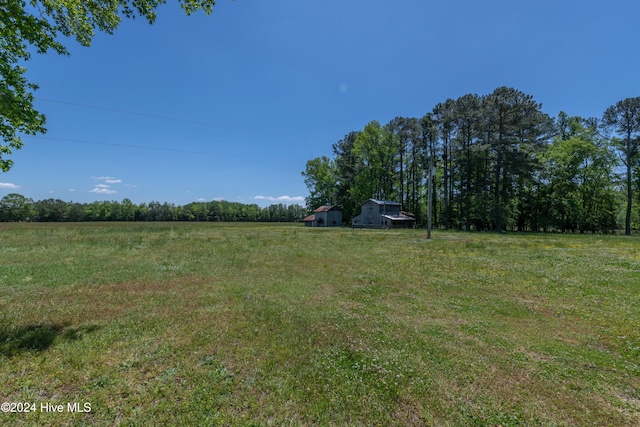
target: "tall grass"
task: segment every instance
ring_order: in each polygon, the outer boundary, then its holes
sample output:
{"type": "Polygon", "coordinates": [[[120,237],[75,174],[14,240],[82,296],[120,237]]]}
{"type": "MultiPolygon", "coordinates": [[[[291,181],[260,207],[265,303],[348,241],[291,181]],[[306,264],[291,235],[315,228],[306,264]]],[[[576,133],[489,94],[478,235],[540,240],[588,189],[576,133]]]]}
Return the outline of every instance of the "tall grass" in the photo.
{"type": "Polygon", "coordinates": [[[174,223],[124,224],[1,224],[0,233],[0,402],[90,402],[90,413],[0,413],[0,423],[11,425],[488,425],[512,426],[639,425],[640,419],[640,245],[636,239],[608,236],[437,233],[427,242],[422,231],[315,229],[286,225],[174,223]]]}

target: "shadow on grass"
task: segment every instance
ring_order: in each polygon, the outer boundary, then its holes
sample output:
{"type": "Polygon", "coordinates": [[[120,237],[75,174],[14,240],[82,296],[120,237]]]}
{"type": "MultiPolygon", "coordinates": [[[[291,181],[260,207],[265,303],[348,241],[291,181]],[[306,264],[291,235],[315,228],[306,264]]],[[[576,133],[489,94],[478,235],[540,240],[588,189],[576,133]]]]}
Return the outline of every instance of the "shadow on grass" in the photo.
{"type": "Polygon", "coordinates": [[[95,325],[87,325],[70,328],[66,324],[44,323],[42,324],[34,324],[16,328],[6,328],[0,325],[0,356],[5,356],[10,357],[27,352],[40,352],[46,350],[53,345],[58,338],[65,341],[75,341],[80,340],[85,333],[90,333],[100,328],[95,325]]]}

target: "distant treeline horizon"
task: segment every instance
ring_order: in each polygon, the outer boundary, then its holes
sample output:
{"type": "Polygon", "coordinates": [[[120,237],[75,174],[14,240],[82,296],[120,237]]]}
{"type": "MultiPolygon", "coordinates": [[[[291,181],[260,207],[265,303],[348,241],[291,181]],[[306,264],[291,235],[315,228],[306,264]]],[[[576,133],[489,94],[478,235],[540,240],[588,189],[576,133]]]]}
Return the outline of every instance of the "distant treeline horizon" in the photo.
{"type": "Polygon", "coordinates": [[[68,202],[53,198],[36,201],[17,193],[11,193],[0,199],[0,222],[74,222],[97,221],[168,221],[233,222],[300,222],[307,214],[307,209],[297,204],[275,204],[262,208],[255,204],[248,204],[224,201],[192,202],[185,205],[176,205],[172,203],[155,201],[137,204],[126,198],[121,201],[96,201],[88,203],[68,202]]]}

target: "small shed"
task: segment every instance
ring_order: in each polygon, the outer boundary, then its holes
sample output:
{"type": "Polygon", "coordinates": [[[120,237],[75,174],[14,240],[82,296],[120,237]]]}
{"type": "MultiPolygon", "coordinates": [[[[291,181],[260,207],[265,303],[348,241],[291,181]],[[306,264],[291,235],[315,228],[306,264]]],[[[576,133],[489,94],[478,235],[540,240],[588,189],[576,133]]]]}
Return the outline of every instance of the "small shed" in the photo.
{"type": "Polygon", "coordinates": [[[315,215],[311,214],[303,219],[305,226],[310,227],[314,226],[315,219],[315,215]]]}
{"type": "Polygon", "coordinates": [[[305,226],[316,227],[325,227],[342,226],[342,210],[336,206],[330,205],[325,205],[316,209],[312,215],[310,215],[303,219],[305,226]]]}

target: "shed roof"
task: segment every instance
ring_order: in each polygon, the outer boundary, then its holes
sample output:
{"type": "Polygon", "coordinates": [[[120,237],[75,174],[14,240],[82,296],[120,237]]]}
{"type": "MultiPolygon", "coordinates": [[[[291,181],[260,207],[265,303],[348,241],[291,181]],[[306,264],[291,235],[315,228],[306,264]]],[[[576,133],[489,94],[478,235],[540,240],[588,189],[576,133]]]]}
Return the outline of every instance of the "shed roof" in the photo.
{"type": "Polygon", "coordinates": [[[394,221],[415,221],[415,218],[409,216],[401,213],[402,214],[396,215],[383,215],[381,216],[385,218],[394,221]]]}
{"type": "Polygon", "coordinates": [[[380,205],[394,205],[398,206],[401,204],[400,203],[392,201],[387,200],[383,200],[371,198],[369,199],[362,204],[364,204],[370,201],[372,201],[377,204],[380,205]]]}
{"type": "Polygon", "coordinates": [[[329,205],[323,205],[325,206],[321,206],[314,211],[315,212],[325,212],[333,210],[340,210],[337,206],[329,205]]]}
{"type": "Polygon", "coordinates": [[[303,219],[303,222],[311,222],[315,220],[315,214],[314,216],[313,214],[308,216],[303,219]]]}

